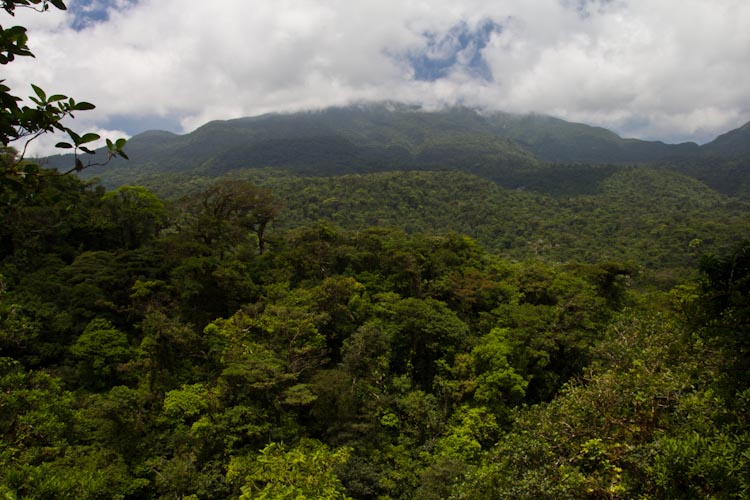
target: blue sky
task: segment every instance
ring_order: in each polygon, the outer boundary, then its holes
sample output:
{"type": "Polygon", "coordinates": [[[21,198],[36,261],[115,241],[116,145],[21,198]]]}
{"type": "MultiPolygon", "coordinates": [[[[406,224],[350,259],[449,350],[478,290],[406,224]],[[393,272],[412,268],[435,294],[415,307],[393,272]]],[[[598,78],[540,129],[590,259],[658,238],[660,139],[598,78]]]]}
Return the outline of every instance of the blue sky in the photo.
{"type": "MultiPolygon", "coordinates": [[[[17,21],[29,28],[30,44],[37,58],[5,66],[3,78],[15,89],[30,89],[30,83],[97,104],[97,110],[77,115],[76,128],[130,136],[154,127],[184,134],[213,119],[227,119],[273,112],[289,112],[366,101],[393,100],[435,108],[459,103],[483,109],[520,113],[535,112],[609,128],[624,136],[678,142],[691,140],[703,143],[750,120],[750,2],[741,0],[431,0],[68,0],[68,12],[18,13],[17,21]]],[[[50,138],[34,144],[40,154],[56,139],[50,138]]]]}
{"type": "Polygon", "coordinates": [[[452,27],[446,32],[426,32],[422,35],[425,40],[424,45],[408,55],[407,59],[414,72],[413,79],[423,81],[434,82],[447,77],[458,67],[480,80],[491,82],[493,78],[492,72],[483,56],[482,51],[487,45],[493,34],[501,34],[502,26],[496,22],[487,19],[473,27],[462,21],[452,27]]]}
{"type": "Polygon", "coordinates": [[[95,0],[79,0],[70,5],[70,11],[72,18],[69,25],[75,30],[80,31],[89,27],[96,23],[105,22],[109,19],[109,10],[111,7],[110,2],[95,0]]]}

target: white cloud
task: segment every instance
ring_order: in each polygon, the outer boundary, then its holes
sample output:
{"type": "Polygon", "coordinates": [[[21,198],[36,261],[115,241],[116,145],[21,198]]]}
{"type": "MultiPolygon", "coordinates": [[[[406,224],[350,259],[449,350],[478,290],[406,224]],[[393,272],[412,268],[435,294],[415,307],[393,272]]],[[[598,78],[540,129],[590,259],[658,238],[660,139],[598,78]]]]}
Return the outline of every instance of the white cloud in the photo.
{"type": "Polygon", "coordinates": [[[97,103],[98,109],[87,114],[92,125],[118,127],[115,117],[177,116],[183,131],[189,131],[209,120],[321,107],[359,100],[401,100],[433,106],[458,102],[506,111],[550,113],[564,118],[609,127],[625,135],[668,140],[707,140],[750,119],[750,4],[744,0],[503,0],[430,0],[218,0],[209,4],[192,0],[112,1],[108,19],[76,32],[70,26],[71,17],[58,12],[18,16],[29,30],[36,59],[8,64],[5,78],[17,89],[34,82],[51,91],[60,92],[97,103]],[[461,51],[457,41],[431,49],[459,50],[457,67],[435,82],[416,81],[407,55],[428,50],[426,32],[442,38],[461,22],[473,28],[489,19],[504,26],[502,31],[493,33],[481,53],[494,78],[489,83],[459,67],[473,50],[461,51]]]}

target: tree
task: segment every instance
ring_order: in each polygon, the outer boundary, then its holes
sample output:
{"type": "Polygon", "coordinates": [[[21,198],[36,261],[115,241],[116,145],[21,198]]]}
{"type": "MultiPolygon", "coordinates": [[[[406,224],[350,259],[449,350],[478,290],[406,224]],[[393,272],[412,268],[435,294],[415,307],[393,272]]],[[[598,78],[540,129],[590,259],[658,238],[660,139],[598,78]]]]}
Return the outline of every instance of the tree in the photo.
{"type": "Polygon", "coordinates": [[[444,303],[431,299],[407,298],[396,302],[379,305],[390,321],[384,327],[391,332],[392,354],[391,366],[395,372],[409,375],[418,387],[426,391],[432,388],[439,360],[443,360],[450,366],[456,353],[465,345],[469,332],[468,327],[444,303]]]}
{"type": "Polygon", "coordinates": [[[70,349],[73,356],[78,360],[79,376],[82,383],[94,389],[103,389],[117,381],[117,365],[128,360],[132,354],[126,334],[116,329],[108,320],[97,318],[89,323],[84,331],[73,344],[70,349]]]}
{"type": "Polygon", "coordinates": [[[162,201],[147,189],[140,186],[123,186],[107,193],[100,199],[107,216],[105,224],[116,236],[117,244],[126,249],[136,248],[152,239],[166,220],[166,213],[162,201]]]}
{"type": "MultiPolygon", "coordinates": [[[[292,500],[304,498],[312,498],[324,500],[349,500],[335,471],[337,466],[347,461],[352,450],[345,448],[331,450],[323,444],[313,439],[302,439],[297,446],[291,449],[280,443],[271,443],[262,450],[256,458],[254,464],[250,465],[242,491],[241,500],[259,499],[276,500],[292,500]]],[[[228,476],[233,478],[241,475],[240,460],[230,466],[228,476]]]]}
{"type": "Polygon", "coordinates": [[[204,244],[209,253],[221,255],[226,247],[242,242],[248,231],[256,235],[258,242],[258,253],[263,254],[266,245],[265,233],[268,226],[277,216],[281,206],[268,189],[259,188],[250,182],[238,180],[224,180],[216,183],[204,191],[183,200],[182,220],[178,224],[180,228],[186,230],[190,236],[204,244]]]}
{"type": "MultiPolygon", "coordinates": [[[[731,394],[735,391],[748,391],[750,387],[750,322],[750,241],[744,241],[722,256],[707,255],[702,258],[700,269],[703,275],[702,292],[697,302],[698,308],[694,319],[704,339],[724,353],[726,366],[723,378],[731,394]]],[[[736,396],[730,396],[730,400],[734,400],[736,396]]]]}
{"type": "MultiPolygon", "coordinates": [[[[12,94],[10,88],[0,79],[0,140],[4,149],[14,142],[23,141],[23,148],[16,161],[8,165],[4,161],[2,176],[13,179],[22,180],[30,174],[38,174],[38,167],[23,161],[27,147],[33,140],[46,133],[55,132],[67,133],[69,140],[57,143],[57,148],[73,150],[75,157],[74,166],[64,174],[82,170],[90,166],[103,164],[115,157],[128,158],[123,151],[126,139],[107,140],[108,157],[104,163],[84,163],[78,156],[79,152],[90,154],[95,153],[88,145],[100,139],[100,135],[93,133],[78,134],[62,122],[67,118],[74,118],[74,112],[90,110],[96,108],[93,104],[84,101],[78,102],[74,99],[61,94],[48,94],[38,86],[31,84],[34,95],[29,97],[31,106],[22,103],[22,99],[12,94]]],[[[22,26],[13,26],[6,28],[0,27],[0,64],[5,65],[10,63],[18,57],[35,57],[28,45],[27,29],[22,26]]],[[[50,4],[60,10],[67,10],[63,0],[3,0],[0,5],[7,14],[13,16],[17,7],[31,8],[43,13],[49,9],[50,4]]]]}

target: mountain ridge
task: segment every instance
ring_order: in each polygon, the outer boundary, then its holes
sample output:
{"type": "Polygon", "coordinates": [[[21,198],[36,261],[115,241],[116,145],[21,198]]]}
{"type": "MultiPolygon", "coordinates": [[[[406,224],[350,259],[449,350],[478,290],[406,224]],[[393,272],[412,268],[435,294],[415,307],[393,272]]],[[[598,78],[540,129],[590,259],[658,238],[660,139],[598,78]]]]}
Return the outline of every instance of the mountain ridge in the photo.
{"type": "MultiPolygon", "coordinates": [[[[220,176],[237,169],[271,167],[286,169],[302,175],[335,175],[383,171],[414,170],[460,170],[482,176],[509,187],[523,186],[522,179],[550,164],[627,164],[665,162],[678,165],[689,160],[708,157],[731,158],[750,156],[750,123],[721,135],[703,147],[694,143],[668,144],[663,142],[624,138],[605,128],[570,122],[545,115],[519,115],[502,112],[485,113],[471,108],[456,107],[433,111],[398,103],[381,103],[328,108],[287,114],[277,113],[208,122],[192,132],[180,135],[158,130],[147,131],[130,139],[127,148],[130,161],[116,159],[107,168],[83,172],[87,177],[99,176],[103,183],[110,185],[135,182],[139,176],[163,173],[220,176]]],[[[71,155],[46,158],[48,167],[62,168],[72,161],[71,155]]]]}

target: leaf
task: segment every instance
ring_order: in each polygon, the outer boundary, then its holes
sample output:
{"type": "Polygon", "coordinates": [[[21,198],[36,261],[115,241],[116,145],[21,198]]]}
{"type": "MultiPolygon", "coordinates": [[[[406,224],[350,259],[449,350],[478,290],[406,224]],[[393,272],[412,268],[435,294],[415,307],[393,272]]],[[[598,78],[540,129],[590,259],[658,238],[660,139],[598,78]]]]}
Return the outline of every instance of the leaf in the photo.
{"type": "Polygon", "coordinates": [[[81,137],[73,131],[69,129],[66,130],[69,136],[75,145],[81,144],[81,137]]]}
{"type": "Polygon", "coordinates": [[[39,87],[33,84],[31,84],[31,86],[41,101],[45,102],[46,100],[46,93],[39,87]]]}
{"type": "Polygon", "coordinates": [[[87,110],[91,110],[95,109],[95,105],[91,103],[87,102],[84,101],[73,105],[73,109],[86,111],[87,110]]]}
{"type": "Polygon", "coordinates": [[[54,146],[57,148],[67,149],[71,149],[74,147],[70,144],[65,142],[59,142],[54,146]]]}
{"type": "Polygon", "coordinates": [[[67,98],[65,95],[57,94],[50,96],[47,100],[48,103],[51,103],[63,100],[67,98]]]}
{"type": "Polygon", "coordinates": [[[3,35],[8,38],[12,41],[18,41],[22,37],[26,37],[27,40],[26,34],[27,30],[24,26],[13,26],[4,30],[3,31],[3,35]]]}
{"type": "Polygon", "coordinates": [[[122,138],[118,139],[117,139],[115,143],[116,148],[118,151],[122,149],[125,145],[127,141],[126,139],[122,138]]]}
{"type": "Polygon", "coordinates": [[[91,142],[100,139],[100,135],[95,133],[86,133],[80,138],[80,142],[76,143],[78,144],[82,144],[91,142]]]}
{"type": "Polygon", "coordinates": [[[89,148],[84,146],[81,146],[78,148],[88,154],[95,154],[95,151],[94,151],[89,148]]]}
{"type": "Polygon", "coordinates": [[[62,0],[50,0],[50,3],[55,7],[60,10],[67,10],[66,6],[62,0]]]}

